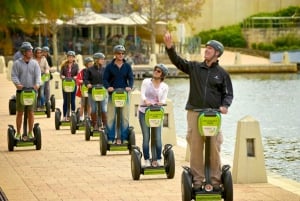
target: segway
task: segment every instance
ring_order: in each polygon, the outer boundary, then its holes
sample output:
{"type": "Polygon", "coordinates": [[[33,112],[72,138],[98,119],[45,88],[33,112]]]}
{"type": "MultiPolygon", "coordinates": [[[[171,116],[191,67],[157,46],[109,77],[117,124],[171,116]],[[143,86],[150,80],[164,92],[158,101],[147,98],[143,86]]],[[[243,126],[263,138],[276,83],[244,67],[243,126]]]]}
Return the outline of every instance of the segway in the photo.
{"type": "MultiPolygon", "coordinates": [[[[47,118],[50,118],[51,116],[51,106],[49,101],[46,101],[45,104],[45,108],[42,108],[38,109],[38,104],[40,100],[40,89],[38,92],[37,103],[34,111],[34,115],[41,116],[46,115],[47,118]]],[[[42,85],[46,82],[50,80],[50,74],[43,73],[41,76],[41,85],[42,85]]]]}
{"type": "MultiPolygon", "coordinates": [[[[62,82],[62,87],[64,91],[64,92],[68,93],[67,100],[68,109],[67,110],[67,116],[70,117],[71,105],[71,94],[75,89],[76,84],[74,79],[72,78],[64,78],[62,82]]],[[[71,122],[69,119],[65,120],[61,120],[62,113],[60,109],[58,108],[56,108],[55,113],[55,126],[56,130],[59,130],[60,128],[60,126],[66,126],[70,127],[71,126],[71,122]]],[[[75,125],[76,127],[76,124],[75,125]]]]}
{"type": "Polygon", "coordinates": [[[194,111],[199,112],[198,122],[198,126],[199,132],[205,139],[205,180],[200,189],[194,189],[192,184],[193,180],[193,176],[189,167],[183,167],[184,169],[181,176],[181,181],[182,201],[188,201],[193,200],[197,201],[204,200],[210,200],[219,201],[223,199],[225,201],[233,201],[233,187],[232,178],[229,165],[224,165],[222,168],[221,183],[220,187],[215,188],[212,184],[210,178],[210,144],[211,136],[215,136],[218,134],[221,124],[221,112],[217,109],[198,109],[194,111]]]}
{"type": "Polygon", "coordinates": [[[98,129],[93,128],[91,120],[87,115],[85,122],[86,122],[85,133],[85,140],[88,141],[89,141],[91,136],[93,137],[97,137],[101,138],[100,135],[101,135],[105,132],[103,128],[104,128],[102,121],[102,106],[101,108],[102,101],[105,101],[107,94],[106,90],[104,86],[97,84],[99,85],[94,85],[92,88],[92,97],[95,102],[96,102],[97,108],[97,121],[98,129]]]}
{"type": "Polygon", "coordinates": [[[36,150],[40,150],[42,145],[41,140],[41,130],[39,126],[39,123],[35,123],[33,129],[34,138],[29,138],[28,135],[27,125],[28,123],[28,111],[29,106],[32,106],[36,100],[36,92],[31,88],[29,89],[23,89],[20,95],[21,104],[24,105],[23,129],[23,133],[20,139],[15,138],[16,130],[15,130],[13,125],[8,125],[7,137],[8,143],[8,149],[9,151],[13,151],[15,146],[18,147],[36,146],[36,150]]]}
{"type": "MultiPolygon", "coordinates": [[[[166,144],[163,150],[164,166],[156,166],[156,167],[152,165],[152,161],[156,161],[156,158],[151,158],[151,167],[142,167],[141,163],[142,153],[138,146],[133,146],[131,154],[131,171],[133,180],[139,180],[141,174],[146,175],[166,174],[167,178],[170,179],[174,178],[175,172],[175,159],[171,144],[166,144]]],[[[153,154],[154,150],[152,148],[156,146],[154,145],[156,136],[156,128],[161,126],[164,116],[164,110],[162,106],[158,105],[152,105],[147,108],[145,114],[145,119],[147,126],[151,128],[151,146],[152,157],[156,157],[156,154],[153,154]]],[[[142,105],[144,107],[148,107],[143,105],[142,105]]]]}
{"type": "MultiPolygon", "coordinates": [[[[108,142],[108,138],[107,133],[103,133],[103,135],[100,135],[100,154],[102,155],[106,155],[107,151],[107,150],[112,151],[125,151],[129,150],[129,154],[131,154],[132,146],[135,145],[135,134],[133,126],[129,126],[128,131],[128,135],[129,139],[128,143],[124,144],[116,144],[118,143],[109,144],[108,142]]],[[[117,90],[116,88],[112,94],[112,101],[115,107],[116,111],[116,119],[117,117],[116,124],[116,134],[115,143],[116,141],[117,139],[121,140],[121,123],[122,109],[125,105],[128,99],[128,94],[125,89],[119,88],[117,90]]]]}
{"type": "Polygon", "coordinates": [[[9,100],[9,115],[15,115],[16,113],[16,97],[14,94],[9,100]]]}

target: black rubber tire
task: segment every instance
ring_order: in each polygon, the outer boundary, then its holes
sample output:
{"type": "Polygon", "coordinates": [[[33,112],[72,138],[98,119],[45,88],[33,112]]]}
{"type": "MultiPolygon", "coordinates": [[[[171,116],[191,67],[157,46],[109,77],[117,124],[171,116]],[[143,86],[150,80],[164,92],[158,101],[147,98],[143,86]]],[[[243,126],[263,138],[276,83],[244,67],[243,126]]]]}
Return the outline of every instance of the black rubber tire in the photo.
{"type": "Polygon", "coordinates": [[[51,95],[50,99],[51,105],[51,109],[53,113],[55,110],[55,105],[56,107],[55,103],[56,105],[55,96],[53,95],[51,95]]]}
{"type": "Polygon", "coordinates": [[[51,116],[51,106],[49,102],[47,102],[46,105],[46,114],[47,118],[50,118],[51,116]]]}
{"type": "Polygon", "coordinates": [[[140,179],[141,169],[141,160],[140,155],[138,151],[139,150],[133,149],[131,153],[131,167],[132,179],[134,180],[138,180],[140,179]]]}
{"type": "Polygon", "coordinates": [[[72,113],[70,119],[70,124],[71,134],[76,134],[77,126],[77,118],[76,113],[72,113]]]}
{"type": "Polygon", "coordinates": [[[100,137],[99,144],[100,142],[100,153],[101,155],[105,155],[107,154],[108,142],[106,133],[105,132],[101,134],[100,137]]]}
{"type": "Polygon", "coordinates": [[[42,146],[42,141],[41,137],[42,139],[41,134],[41,130],[39,126],[35,126],[35,128],[33,129],[35,140],[36,150],[40,150],[42,146]]]}
{"type": "Polygon", "coordinates": [[[91,132],[91,122],[89,118],[88,117],[85,121],[85,140],[88,141],[90,140],[91,132]]]}
{"type": "Polygon", "coordinates": [[[166,174],[168,179],[173,179],[175,175],[175,160],[174,153],[172,149],[169,149],[166,154],[166,158],[164,159],[165,163],[165,168],[166,174]]]}
{"type": "Polygon", "coordinates": [[[223,172],[221,177],[224,189],[223,195],[224,201],[233,201],[233,185],[231,172],[228,170],[223,172]]]}
{"type": "Polygon", "coordinates": [[[136,143],[135,132],[132,127],[130,127],[129,130],[129,142],[128,146],[129,154],[133,153],[132,152],[132,146],[136,145],[136,143]]]}
{"type": "Polygon", "coordinates": [[[61,112],[57,109],[56,108],[55,115],[55,129],[58,130],[60,129],[60,124],[61,112]]]}
{"type": "Polygon", "coordinates": [[[11,98],[9,101],[9,114],[11,115],[15,115],[16,113],[16,99],[15,98],[11,98]]]}
{"type": "Polygon", "coordinates": [[[193,191],[192,186],[192,178],[190,174],[189,174],[187,170],[184,169],[181,176],[181,189],[182,197],[182,201],[191,201],[192,199],[192,195],[193,191]]]}
{"type": "Polygon", "coordinates": [[[14,151],[15,142],[15,138],[14,137],[15,133],[13,129],[14,128],[10,128],[10,126],[7,131],[7,137],[8,147],[8,151],[14,151]]]}

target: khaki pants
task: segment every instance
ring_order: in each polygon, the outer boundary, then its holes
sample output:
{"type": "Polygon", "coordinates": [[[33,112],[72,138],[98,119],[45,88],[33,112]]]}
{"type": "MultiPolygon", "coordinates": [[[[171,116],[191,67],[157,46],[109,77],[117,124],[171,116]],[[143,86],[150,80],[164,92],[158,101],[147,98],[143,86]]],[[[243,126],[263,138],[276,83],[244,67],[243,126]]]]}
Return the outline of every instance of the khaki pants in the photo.
{"type": "MultiPolygon", "coordinates": [[[[205,138],[199,135],[197,121],[199,112],[187,111],[187,121],[188,125],[187,136],[187,141],[190,147],[190,166],[193,177],[193,181],[194,185],[201,185],[205,178],[204,169],[204,150],[205,138]]],[[[210,174],[212,185],[216,185],[221,183],[221,169],[220,148],[223,141],[223,137],[221,131],[220,131],[218,135],[211,138],[210,161],[210,174]]]]}

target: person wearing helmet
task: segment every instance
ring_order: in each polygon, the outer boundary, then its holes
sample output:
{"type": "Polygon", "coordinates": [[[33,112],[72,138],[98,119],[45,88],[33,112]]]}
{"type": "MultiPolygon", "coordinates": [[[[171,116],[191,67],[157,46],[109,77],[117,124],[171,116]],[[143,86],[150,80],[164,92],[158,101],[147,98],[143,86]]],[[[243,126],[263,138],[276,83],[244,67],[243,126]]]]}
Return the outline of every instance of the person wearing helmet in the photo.
{"type": "MultiPolygon", "coordinates": [[[[163,38],[169,58],[176,67],[185,73],[189,75],[190,83],[190,89],[188,98],[185,109],[187,110],[187,120],[188,129],[186,137],[190,147],[190,166],[193,177],[193,188],[196,189],[200,188],[205,177],[204,174],[204,162],[203,155],[204,139],[199,135],[197,123],[199,112],[194,111],[194,109],[203,109],[208,108],[219,109],[222,114],[227,114],[229,108],[233,99],[233,89],[231,79],[229,73],[224,70],[219,64],[218,59],[223,53],[224,49],[223,45],[219,41],[213,40],[207,41],[204,53],[204,62],[188,61],[178,56],[174,48],[171,34],[167,31],[163,38]]],[[[211,174],[210,174],[212,185],[218,190],[221,183],[221,166],[220,151],[223,138],[222,134],[220,131],[217,136],[211,137],[211,153],[210,162],[211,174]]]]}
{"type": "MultiPolygon", "coordinates": [[[[19,48],[17,52],[16,51],[13,57],[13,61],[15,61],[23,57],[23,54],[21,52],[20,48],[19,48]]],[[[21,47],[23,45],[27,45],[25,44],[30,45],[31,45],[31,43],[26,41],[25,42],[24,41],[20,47],[21,47]]]]}
{"type": "MultiPolygon", "coordinates": [[[[111,144],[115,141],[115,128],[114,126],[116,122],[116,109],[113,103],[111,94],[115,89],[120,88],[125,89],[128,93],[132,89],[134,81],[133,71],[131,65],[127,63],[124,57],[125,51],[125,47],[122,45],[116,45],[113,49],[114,54],[114,58],[106,67],[104,73],[103,82],[106,89],[108,90],[109,94],[107,108],[107,125],[106,129],[108,134],[108,143],[111,144]]],[[[122,109],[121,124],[121,139],[117,139],[115,143],[119,144],[123,143],[124,144],[128,144],[129,128],[129,98],[126,104],[122,109]]]]}
{"type": "MultiPolygon", "coordinates": [[[[146,106],[155,105],[161,105],[166,104],[169,87],[164,81],[164,80],[168,73],[168,68],[163,64],[156,64],[153,70],[153,74],[152,78],[146,78],[142,81],[141,90],[141,96],[140,105],[148,105],[146,106]]],[[[146,125],[145,120],[145,113],[146,107],[139,107],[139,121],[143,137],[143,144],[142,142],[144,161],[144,166],[147,167],[151,166],[149,158],[150,158],[149,149],[150,136],[150,132],[151,128],[146,125]]],[[[161,153],[162,153],[161,126],[156,128],[155,147],[151,147],[152,157],[153,161],[152,162],[152,166],[161,166],[163,165],[161,153]]]]}
{"type": "MultiPolygon", "coordinates": [[[[32,50],[33,48],[29,42],[21,44],[20,51],[23,56],[19,59],[14,62],[12,67],[11,76],[12,81],[16,87],[16,112],[17,110],[16,119],[16,124],[17,130],[16,135],[16,139],[20,139],[21,135],[21,127],[24,109],[24,107],[20,101],[20,93],[23,88],[33,88],[37,91],[39,89],[41,82],[41,71],[38,63],[32,58],[33,54],[32,50]]],[[[28,110],[28,137],[32,139],[33,135],[32,132],[34,121],[34,114],[33,110],[34,106],[29,106],[28,110]]]]}
{"type": "MultiPolygon", "coordinates": [[[[43,48],[42,46],[42,53],[43,55],[46,59],[48,63],[49,68],[51,69],[53,66],[52,58],[50,54],[50,51],[48,46],[44,46],[43,48]]],[[[47,103],[50,99],[50,81],[44,83],[44,88],[45,100],[47,103]]],[[[49,71],[50,75],[50,80],[54,79],[53,78],[51,71],[49,71]]]]}
{"type": "MultiPolygon", "coordinates": [[[[80,116],[80,121],[82,122],[84,119],[84,112],[85,98],[82,94],[81,88],[84,83],[84,78],[86,75],[86,71],[87,73],[88,68],[92,67],[94,63],[93,58],[89,57],[86,57],[84,60],[84,66],[87,68],[84,68],[79,72],[77,77],[76,79],[77,89],[76,96],[80,98],[81,98],[80,104],[81,104],[79,112],[80,116]]],[[[87,111],[85,111],[89,116],[90,114],[90,106],[88,103],[87,111]]]]}
{"type": "MultiPolygon", "coordinates": [[[[100,125],[97,124],[97,104],[92,97],[92,89],[93,85],[95,85],[99,84],[103,85],[103,76],[105,68],[105,55],[100,52],[93,54],[94,64],[92,67],[88,68],[85,78],[85,83],[88,88],[89,101],[91,108],[91,120],[94,130],[98,130],[100,125]]],[[[107,108],[107,99],[101,102],[101,104],[102,113],[101,114],[102,123],[103,127],[106,127],[107,121],[107,114],[106,116],[107,108]]]]}
{"type": "MultiPolygon", "coordinates": [[[[49,67],[48,63],[46,59],[43,55],[42,52],[42,48],[38,47],[37,46],[34,50],[34,58],[38,63],[40,67],[42,76],[44,74],[49,74],[49,67]]],[[[45,98],[45,85],[49,83],[49,80],[41,83],[38,93],[38,97],[37,108],[39,110],[44,110],[45,104],[46,101],[49,101],[49,99],[47,100],[45,98]]]]}
{"type": "MultiPolygon", "coordinates": [[[[61,79],[70,78],[74,78],[72,79],[76,80],[79,70],[79,67],[75,60],[75,52],[73,51],[68,51],[67,54],[67,60],[63,62],[63,63],[61,67],[60,74],[61,79]]],[[[68,104],[68,93],[63,91],[63,120],[66,121],[68,120],[67,114],[68,104]]],[[[77,85],[74,90],[71,94],[71,108],[72,112],[75,112],[76,107],[75,102],[75,98],[77,87],[77,85]]]]}

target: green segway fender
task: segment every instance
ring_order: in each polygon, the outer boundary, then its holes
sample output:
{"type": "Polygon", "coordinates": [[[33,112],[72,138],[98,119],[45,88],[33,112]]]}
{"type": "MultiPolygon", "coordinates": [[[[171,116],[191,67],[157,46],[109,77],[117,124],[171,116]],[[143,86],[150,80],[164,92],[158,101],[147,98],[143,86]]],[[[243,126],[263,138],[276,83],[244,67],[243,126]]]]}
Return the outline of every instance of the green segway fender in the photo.
{"type": "Polygon", "coordinates": [[[81,87],[81,91],[82,97],[88,97],[88,90],[87,86],[83,84],[81,87]]]}
{"type": "Polygon", "coordinates": [[[50,80],[50,73],[45,74],[47,73],[43,73],[41,76],[41,85],[44,85],[44,83],[50,80]]]}

